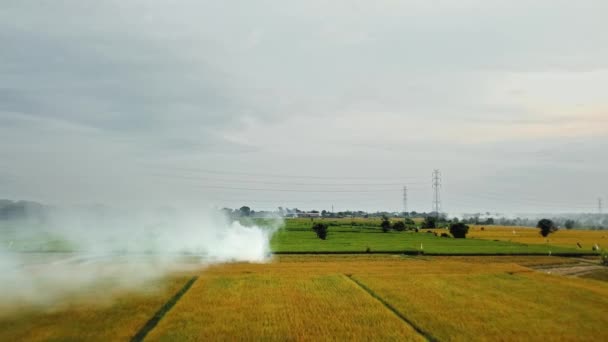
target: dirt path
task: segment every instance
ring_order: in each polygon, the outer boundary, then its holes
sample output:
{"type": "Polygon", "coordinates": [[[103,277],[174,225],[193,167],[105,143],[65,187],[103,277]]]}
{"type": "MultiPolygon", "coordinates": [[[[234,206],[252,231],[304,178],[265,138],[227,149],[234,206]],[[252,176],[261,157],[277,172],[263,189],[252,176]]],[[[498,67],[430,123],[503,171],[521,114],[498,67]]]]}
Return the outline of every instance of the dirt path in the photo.
{"type": "Polygon", "coordinates": [[[599,265],[597,261],[578,258],[576,259],[580,261],[576,263],[565,264],[549,265],[530,267],[536,270],[542,272],[549,274],[554,274],[558,275],[578,277],[599,270],[605,269],[607,267],[599,265]]]}

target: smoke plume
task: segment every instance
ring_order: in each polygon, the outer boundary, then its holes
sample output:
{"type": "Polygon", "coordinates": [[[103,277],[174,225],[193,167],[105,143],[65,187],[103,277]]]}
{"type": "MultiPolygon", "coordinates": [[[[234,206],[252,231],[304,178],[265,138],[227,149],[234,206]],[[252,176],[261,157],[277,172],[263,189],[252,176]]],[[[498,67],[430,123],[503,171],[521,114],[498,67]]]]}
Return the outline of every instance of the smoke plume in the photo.
{"type": "Polygon", "coordinates": [[[40,305],[55,304],[60,299],[93,286],[110,285],[114,288],[134,289],[146,282],[157,279],[177,270],[203,267],[210,264],[233,261],[252,262],[266,262],[270,257],[269,239],[282,222],[277,219],[269,220],[269,224],[262,227],[251,223],[242,224],[238,221],[233,222],[216,210],[179,211],[174,209],[164,209],[149,211],[130,212],[102,207],[95,208],[55,209],[45,211],[44,215],[28,216],[21,219],[0,221],[0,304],[9,306],[13,304],[40,305]]]}

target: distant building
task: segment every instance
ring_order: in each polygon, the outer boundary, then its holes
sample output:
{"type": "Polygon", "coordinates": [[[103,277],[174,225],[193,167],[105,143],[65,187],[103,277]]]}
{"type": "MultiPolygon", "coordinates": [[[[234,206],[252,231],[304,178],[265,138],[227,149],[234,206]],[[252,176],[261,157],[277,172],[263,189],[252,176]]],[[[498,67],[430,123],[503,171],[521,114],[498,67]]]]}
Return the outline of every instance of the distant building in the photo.
{"type": "Polygon", "coordinates": [[[309,217],[314,218],[321,217],[321,214],[318,212],[299,212],[301,213],[297,213],[292,217],[309,217]]]}

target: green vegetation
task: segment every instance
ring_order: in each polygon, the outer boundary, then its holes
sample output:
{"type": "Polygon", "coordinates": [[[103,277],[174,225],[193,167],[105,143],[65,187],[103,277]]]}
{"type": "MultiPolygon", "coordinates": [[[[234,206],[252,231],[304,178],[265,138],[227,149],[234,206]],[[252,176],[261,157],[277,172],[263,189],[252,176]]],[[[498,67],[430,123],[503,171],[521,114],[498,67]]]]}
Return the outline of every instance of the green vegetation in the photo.
{"type": "MultiPolygon", "coordinates": [[[[311,224],[310,219],[297,218],[285,220],[285,227],[276,232],[271,241],[272,251],[276,253],[362,253],[366,252],[377,253],[414,253],[437,254],[502,254],[506,255],[521,254],[536,254],[540,255],[557,254],[578,254],[583,253],[592,254],[592,250],[584,251],[574,248],[541,244],[529,244],[504,241],[495,241],[476,238],[462,239],[449,239],[436,236],[433,231],[423,232],[406,231],[402,232],[390,231],[384,233],[380,226],[382,221],[378,219],[362,219],[355,221],[348,219],[320,219],[314,222],[321,222],[329,227],[327,234],[327,240],[321,241],[311,231],[311,224]]],[[[439,229],[437,233],[448,232],[439,229]]]]}

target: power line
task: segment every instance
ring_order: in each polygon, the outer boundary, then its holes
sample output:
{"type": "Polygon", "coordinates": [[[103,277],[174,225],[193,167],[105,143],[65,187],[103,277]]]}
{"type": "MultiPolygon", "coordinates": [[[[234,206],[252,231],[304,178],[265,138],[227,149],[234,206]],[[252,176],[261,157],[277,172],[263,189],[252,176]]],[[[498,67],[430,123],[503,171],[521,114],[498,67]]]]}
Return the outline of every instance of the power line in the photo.
{"type": "Polygon", "coordinates": [[[344,180],[342,179],[358,180],[356,179],[365,180],[390,179],[398,180],[401,179],[409,179],[416,178],[420,179],[420,177],[393,177],[385,176],[371,177],[327,176],[296,175],[278,174],[270,174],[256,173],[215,170],[199,168],[173,167],[161,167],[167,169],[179,170],[193,172],[213,174],[228,175],[233,175],[257,177],[276,178],[289,178],[312,179],[329,179],[344,180]]]}
{"type": "Polygon", "coordinates": [[[403,210],[404,214],[407,213],[407,186],[404,186],[403,189],[403,210]]]}
{"type": "Polygon", "coordinates": [[[441,178],[440,170],[436,169],[433,171],[433,175],[432,182],[434,192],[433,203],[434,211],[437,217],[439,217],[441,204],[440,196],[441,178]]]}
{"type": "Polygon", "coordinates": [[[220,186],[210,185],[198,185],[198,187],[203,188],[221,189],[228,190],[256,191],[267,192],[296,192],[319,193],[362,193],[385,192],[395,192],[395,189],[387,189],[365,190],[319,190],[297,189],[273,189],[255,188],[233,187],[220,186]]]}
{"type": "MultiPolygon", "coordinates": [[[[236,179],[230,179],[214,178],[195,176],[176,175],[164,174],[152,174],[152,176],[166,178],[170,178],[188,180],[196,180],[216,182],[241,183],[267,185],[286,185],[309,186],[391,186],[400,185],[403,183],[310,183],[278,182],[250,180],[236,179]]],[[[423,185],[429,183],[421,182],[415,182],[411,184],[423,185]]]]}

